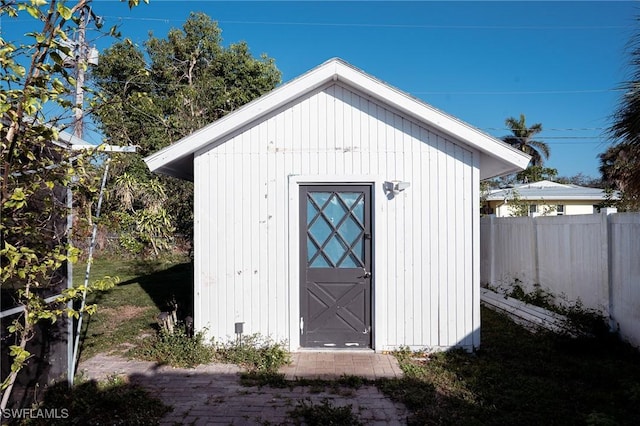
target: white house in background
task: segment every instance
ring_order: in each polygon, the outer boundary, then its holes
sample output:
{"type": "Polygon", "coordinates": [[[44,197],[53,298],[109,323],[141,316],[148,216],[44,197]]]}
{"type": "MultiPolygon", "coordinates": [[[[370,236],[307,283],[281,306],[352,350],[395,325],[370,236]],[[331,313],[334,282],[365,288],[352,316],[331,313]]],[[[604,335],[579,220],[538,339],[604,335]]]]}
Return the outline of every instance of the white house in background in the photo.
{"type": "Polygon", "coordinates": [[[483,179],[524,169],[530,158],[496,139],[388,85],[338,59],[333,59],[145,159],[151,170],[194,181],[194,321],[197,329],[206,329],[210,337],[226,340],[238,330],[287,340],[291,351],[307,348],[360,348],[381,351],[407,346],[413,348],[477,347],[480,341],[479,182],[483,179]]]}
{"type": "MultiPolygon", "coordinates": [[[[513,204],[514,196],[529,205],[529,214],[550,215],[569,215],[590,214],[599,212],[598,205],[607,199],[606,191],[602,189],[586,187],[570,184],[562,184],[546,180],[537,182],[522,184],[507,188],[491,190],[486,198],[490,214],[494,214],[498,217],[506,217],[513,216],[513,204]]],[[[611,197],[614,201],[620,197],[615,192],[611,197]]]]}

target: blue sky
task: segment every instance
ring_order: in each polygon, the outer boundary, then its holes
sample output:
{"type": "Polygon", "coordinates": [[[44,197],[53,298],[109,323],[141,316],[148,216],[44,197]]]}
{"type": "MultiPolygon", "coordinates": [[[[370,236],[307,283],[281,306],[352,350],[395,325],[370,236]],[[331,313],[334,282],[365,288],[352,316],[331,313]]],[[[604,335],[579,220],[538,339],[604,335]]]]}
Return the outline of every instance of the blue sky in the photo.
{"type": "MultiPolygon", "coordinates": [[[[524,113],[529,124],[541,122],[545,131],[539,137],[551,146],[551,155],[548,166],[557,168],[561,177],[582,174],[599,177],[597,155],[606,149],[608,141],[604,133],[621,95],[618,87],[629,75],[628,43],[636,28],[635,19],[640,14],[639,3],[610,1],[528,2],[485,1],[421,2],[270,2],[166,1],[153,0],[131,11],[124,4],[114,1],[94,1],[94,11],[105,18],[105,26],[119,24],[122,35],[141,45],[150,31],[163,38],[171,27],[180,27],[191,11],[203,11],[219,22],[225,45],[245,40],[255,56],[264,53],[275,59],[285,82],[333,57],[339,57],[390,84],[497,137],[507,135],[504,118],[524,113]]],[[[2,33],[5,40],[28,30],[21,23],[2,19],[2,33]]],[[[106,40],[100,40],[97,47],[104,47],[106,40]]]]}

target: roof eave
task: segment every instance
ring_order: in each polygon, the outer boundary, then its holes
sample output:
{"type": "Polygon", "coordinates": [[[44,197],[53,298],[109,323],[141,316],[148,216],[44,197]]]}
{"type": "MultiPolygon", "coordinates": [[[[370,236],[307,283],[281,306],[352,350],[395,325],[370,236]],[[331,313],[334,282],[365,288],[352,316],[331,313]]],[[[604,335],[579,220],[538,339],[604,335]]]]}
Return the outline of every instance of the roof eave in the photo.
{"type": "Polygon", "coordinates": [[[481,152],[480,171],[482,179],[503,175],[524,169],[528,165],[530,157],[505,143],[397,89],[392,87],[339,59],[332,59],[242,107],[234,112],[220,119],[144,159],[150,170],[169,174],[177,172],[166,166],[175,161],[181,161],[211,143],[221,139],[250,122],[255,121],[306,93],[314,90],[332,81],[340,81],[376,99],[381,99],[408,116],[412,117],[465,144],[481,152]]]}

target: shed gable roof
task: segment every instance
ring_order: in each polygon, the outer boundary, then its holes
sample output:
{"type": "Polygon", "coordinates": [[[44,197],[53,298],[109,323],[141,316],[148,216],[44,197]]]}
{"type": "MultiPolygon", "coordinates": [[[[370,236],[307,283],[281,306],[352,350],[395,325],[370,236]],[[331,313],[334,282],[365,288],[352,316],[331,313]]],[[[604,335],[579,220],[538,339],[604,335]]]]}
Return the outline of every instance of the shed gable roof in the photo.
{"type": "Polygon", "coordinates": [[[526,167],[530,158],[524,153],[452,116],[442,112],[423,102],[371,76],[338,58],[332,59],[291,81],[279,87],[220,119],[181,139],[169,146],[145,158],[147,164],[150,170],[189,180],[193,180],[193,161],[194,153],[252,122],[261,118],[314,90],[332,81],[338,81],[356,90],[393,107],[403,114],[425,124],[480,152],[480,175],[482,179],[514,172],[526,167]]]}

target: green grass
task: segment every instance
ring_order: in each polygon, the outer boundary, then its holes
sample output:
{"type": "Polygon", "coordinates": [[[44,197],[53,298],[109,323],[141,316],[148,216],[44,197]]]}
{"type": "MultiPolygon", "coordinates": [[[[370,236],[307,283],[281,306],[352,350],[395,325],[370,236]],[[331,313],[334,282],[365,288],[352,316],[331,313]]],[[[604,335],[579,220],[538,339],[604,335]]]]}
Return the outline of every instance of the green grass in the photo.
{"type": "MultiPolygon", "coordinates": [[[[103,352],[115,352],[124,354],[133,345],[138,345],[140,337],[156,334],[157,315],[166,308],[167,304],[174,296],[178,304],[178,315],[181,320],[187,315],[191,315],[192,293],[192,273],[191,264],[184,259],[177,259],[140,262],[142,261],[100,258],[93,261],[91,272],[91,281],[107,275],[120,277],[120,284],[109,291],[89,294],[87,303],[98,303],[98,309],[96,314],[84,317],[83,337],[81,351],[81,359],[86,359],[103,352]]],[[[79,264],[74,266],[74,283],[79,284],[84,281],[86,265],[79,264]]]]}
{"type": "Polygon", "coordinates": [[[482,309],[482,348],[473,355],[459,350],[427,356],[427,361],[419,360],[420,356],[404,351],[396,354],[405,375],[403,379],[378,381],[379,388],[392,397],[404,403],[412,411],[412,424],[472,424],[495,425],[513,424],[524,425],[555,424],[569,425],[576,424],[640,424],[640,353],[610,336],[573,339],[548,333],[532,334],[496,312],[482,309]]]}

